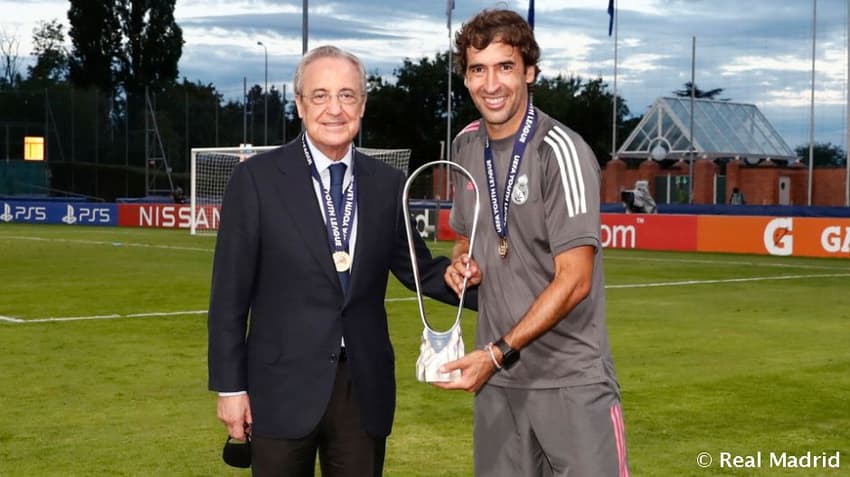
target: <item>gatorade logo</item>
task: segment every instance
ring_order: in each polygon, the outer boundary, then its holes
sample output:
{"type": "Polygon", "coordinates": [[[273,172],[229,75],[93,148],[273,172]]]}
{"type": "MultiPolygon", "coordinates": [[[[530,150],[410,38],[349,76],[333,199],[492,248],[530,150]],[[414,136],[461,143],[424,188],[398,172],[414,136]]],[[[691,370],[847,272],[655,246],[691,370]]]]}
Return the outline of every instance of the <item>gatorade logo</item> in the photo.
{"type": "Polygon", "coordinates": [[[765,248],[771,255],[782,256],[790,256],[793,252],[793,219],[786,217],[784,218],[777,218],[770,221],[765,228],[763,237],[765,248]]]}
{"type": "Polygon", "coordinates": [[[850,253],[850,226],[843,228],[839,226],[829,226],[824,229],[821,234],[821,246],[826,252],[831,254],[842,253],[850,253]]]}

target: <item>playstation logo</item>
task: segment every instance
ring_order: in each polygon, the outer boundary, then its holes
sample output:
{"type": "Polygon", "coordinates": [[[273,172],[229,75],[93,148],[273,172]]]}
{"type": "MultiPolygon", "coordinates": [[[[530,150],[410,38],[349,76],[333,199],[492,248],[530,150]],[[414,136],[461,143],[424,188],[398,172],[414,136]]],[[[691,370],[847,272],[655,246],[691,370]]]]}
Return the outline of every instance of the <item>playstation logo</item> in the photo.
{"type": "Polygon", "coordinates": [[[70,225],[76,223],[77,219],[75,215],[75,211],[72,205],[68,204],[66,207],[66,215],[61,218],[62,222],[70,225]]]}
{"type": "Polygon", "coordinates": [[[0,215],[0,220],[4,221],[5,222],[10,222],[13,220],[13,216],[11,213],[11,206],[7,203],[4,202],[3,209],[3,213],[4,214],[0,215]]]}

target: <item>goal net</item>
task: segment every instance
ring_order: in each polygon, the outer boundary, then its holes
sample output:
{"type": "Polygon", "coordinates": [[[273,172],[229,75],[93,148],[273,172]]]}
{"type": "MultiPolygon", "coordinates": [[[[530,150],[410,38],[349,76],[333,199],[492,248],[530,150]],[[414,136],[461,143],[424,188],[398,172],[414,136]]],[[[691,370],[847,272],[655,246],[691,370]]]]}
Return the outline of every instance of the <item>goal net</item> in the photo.
{"type": "Polygon", "coordinates": [[[407,175],[408,173],[409,160],[411,155],[411,149],[387,149],[365,148],[357,148],[358,151],[362,153],[373,157],[401,170],[407,175]]]}
{"type": "MultiPolygon", "coordinates": [[[[191,148],[190,195],[191,218],[190,231],[192,235],[208,233],[214,234],[218,229],[221,204],[227,183],[236,164],[262,152],[274,149],[280,146],[242,146],[238,147],[208,148],[191,148]]],[[[391,149],[357,148],[358,151],[376,158],[407,173],[411,153],[411,149],[391,149]]]]}

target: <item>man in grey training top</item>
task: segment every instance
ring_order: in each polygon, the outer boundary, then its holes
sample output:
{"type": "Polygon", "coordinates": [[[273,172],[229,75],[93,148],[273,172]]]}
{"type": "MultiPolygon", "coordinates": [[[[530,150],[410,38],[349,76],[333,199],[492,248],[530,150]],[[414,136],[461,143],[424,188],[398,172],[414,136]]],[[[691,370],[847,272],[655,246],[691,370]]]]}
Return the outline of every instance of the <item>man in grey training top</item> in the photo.
{"type": "MultiPolygon", "coordinates": [[[[453,141],[453,158],[473,174],[480,190],[482,204],[474,254],[483,276],[479,291],[479,315],[475,351],[445,366],[444,372],[460,369],[463,377],[453,382],[434,384],[445,389],[461,389],[476,393],[474,421],[475,474],[479,476],[536,476],[625,477],[629,475],[619,389],[611,357],[606,325],[602,247],[600,241],[600,174],[595,155],[579,135],[533,106],[529,90],[538,73],[539,48],[530,27],[520,15],[508,10],[484,10],[462,26],[455,38],[456,66],[482,118],[463,129],[453,141]]],[[[454,174],[455,194],[450,224],[460,234],[453,251],[454,267],[447,270],[445,279],[457,288],[462,279],[473,219],[474,189],[462,175],[454,174]]]]}

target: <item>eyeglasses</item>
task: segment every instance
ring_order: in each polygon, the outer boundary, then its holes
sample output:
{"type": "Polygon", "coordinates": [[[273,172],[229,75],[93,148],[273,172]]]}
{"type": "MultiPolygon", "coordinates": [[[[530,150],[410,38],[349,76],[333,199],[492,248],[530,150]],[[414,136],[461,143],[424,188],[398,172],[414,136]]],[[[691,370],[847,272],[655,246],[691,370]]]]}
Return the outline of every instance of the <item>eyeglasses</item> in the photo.
{"type": "Polygon", "coordinates": [[[330,102],[332,97],[336,97],[341,104],[346,105],[353,105],[359,102],[361,96],[351,91],[341,91],[335,94],[324,91],[317,91],[307,96],[306,96],[313,105],[324,105],[330,102]]]}

